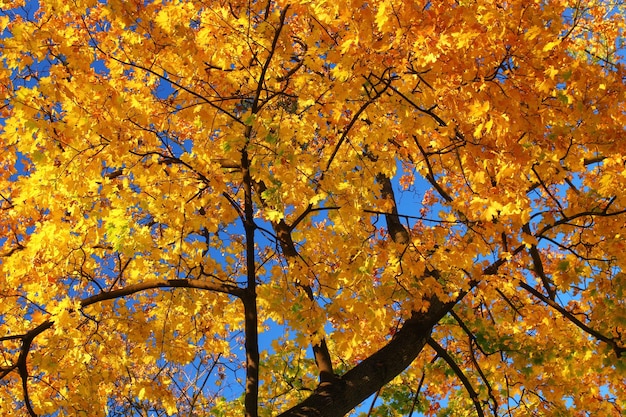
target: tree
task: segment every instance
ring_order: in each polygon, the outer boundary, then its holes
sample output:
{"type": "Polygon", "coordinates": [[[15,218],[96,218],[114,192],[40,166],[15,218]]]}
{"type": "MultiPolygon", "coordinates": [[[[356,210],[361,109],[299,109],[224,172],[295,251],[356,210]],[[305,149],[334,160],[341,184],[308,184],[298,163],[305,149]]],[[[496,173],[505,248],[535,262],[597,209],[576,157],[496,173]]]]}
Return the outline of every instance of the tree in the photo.
{"type": "Polygon", "coordinates": [[[626,73],[620,55],[626,11],[621,3],[602,1],[320,1],[48,1],[4,4],[1,12],[2,168],[0,175],[0,411],[17,416],[97,416],[218,415],[343,416],[374,394],[370,415],[622,415],[626,409],[626,259],[626,73]]]}

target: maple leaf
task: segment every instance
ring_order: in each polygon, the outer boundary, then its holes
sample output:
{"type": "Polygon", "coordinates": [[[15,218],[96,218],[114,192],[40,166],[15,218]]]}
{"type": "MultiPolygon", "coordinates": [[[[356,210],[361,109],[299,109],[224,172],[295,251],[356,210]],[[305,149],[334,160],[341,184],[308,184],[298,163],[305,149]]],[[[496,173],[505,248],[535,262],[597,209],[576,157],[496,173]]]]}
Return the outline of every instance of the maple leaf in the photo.
{"type": "Polygon", "coordinates": [[[57,1],[3,2],[0,14],[0,150],[0,414],[20,416],[69,415],[215,415],[342,416],[370,408],[370,415],[588,415],[617,416],[626,413],[626,317],[625,292],[626,158],[626,92],[622,45],[626,11],[620,2],[355,0],[350,2],[304,1],[57,1]]]}

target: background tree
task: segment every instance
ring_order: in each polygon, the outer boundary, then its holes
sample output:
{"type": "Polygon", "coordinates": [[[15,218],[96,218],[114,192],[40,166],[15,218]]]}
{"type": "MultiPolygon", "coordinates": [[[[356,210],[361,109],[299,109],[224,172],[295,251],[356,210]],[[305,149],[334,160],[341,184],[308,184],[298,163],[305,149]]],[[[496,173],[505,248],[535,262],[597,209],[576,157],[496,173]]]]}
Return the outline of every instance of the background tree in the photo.
{"type": "Polygon", "coordinates": [[[626,87],[620,54],[625,12],[621,1],[466,1],[140,1],[48,0],[39,2],[4,2],[0,18],[2,112],[0,194],[0,410],[3,415],[178,416],[225,415],[342,416],[375,393],[370,415],[621,415],[626,409],[625,221],[626,217],[626,87]]]}

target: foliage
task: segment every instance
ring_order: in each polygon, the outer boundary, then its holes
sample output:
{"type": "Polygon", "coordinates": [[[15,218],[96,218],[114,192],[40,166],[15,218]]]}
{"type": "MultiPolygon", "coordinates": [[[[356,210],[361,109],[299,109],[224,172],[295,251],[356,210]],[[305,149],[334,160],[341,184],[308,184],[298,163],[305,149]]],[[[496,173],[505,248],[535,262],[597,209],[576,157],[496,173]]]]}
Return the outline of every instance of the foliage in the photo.
{"type": "Polygon", "coordinates": [[[622,415],[626,409],[626,305],[624,300],[626,233],[626,73],[620,55],[626,10],[621,3],[596,0],[426,1],[142,1],[48,0],[38,2],[4,2],[0,14],[1,47],[0,297],[0,412],[16,416],[297,415],[343,415],[377,392],[371,415],[622,415]]]}

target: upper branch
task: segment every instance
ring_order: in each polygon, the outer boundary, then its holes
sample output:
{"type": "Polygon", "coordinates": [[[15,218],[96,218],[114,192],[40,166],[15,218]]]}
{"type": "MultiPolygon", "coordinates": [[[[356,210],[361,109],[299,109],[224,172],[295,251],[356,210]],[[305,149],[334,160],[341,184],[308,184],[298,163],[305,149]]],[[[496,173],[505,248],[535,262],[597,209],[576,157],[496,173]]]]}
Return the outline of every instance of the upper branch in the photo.
{"type": "Polygon", "coordinates": [[[277,46],[278,40],[281,32],[284,26],[285,22],[286,15],[289,8],[288,4],[281,12],[279,20],[279,27],[276,29],[270,50],[270,54],[266,60],[261,71],[259,79],[257,83],[257,88],[253,102],[251,108],[253,114],[257,113],[261,106],[259,103],[262,90],[265,83],[265,76],[268,69],[277,46]]]}
{"type": "Polygon", "coordinates": [[[520,282],[521,287],[546,304],[558,311],[560,314],[582,330],[595,338],[608,344],[614,351],[618,358],[626,354],[626,347],[622,346],[614,339],[610,338],[591,328],[585,324],[552,299],[548,298],[532,287],[524,282],[520,282]]]}
{"type": "Polygon", "coordinates": [[[369,99],[356,111],[348,124],[344,129],[336,145],[331,154],[323,172],[328,171],[341,146],[346,139],[353,126],[360,117],[362,113],[366,110],[368,106],[372,104],[391,86],[392,78],[386,80],[379,77],[376,77],[381,79],[383,86],[380,90],[374,89],[374,94],[368,93],[369,99]]]}
{"type": "Polygon", "coordinates": [[[82,299],[80,302],[81,307],[85,307],[92,304],[99,302],[124,297],[142,291],[160,288],[192,288],[196,289],[209,290],[232,295],[241,298],[243,294],[243,289],[233,284],[223,283],[214,283],[193,279],[170,279],[162,281],[149,281],[127,286],[123,288],[97,294],[93,296],[82,299]]]}

